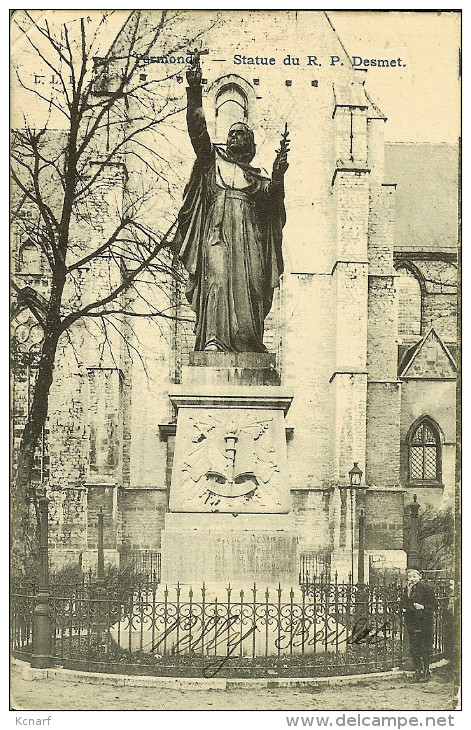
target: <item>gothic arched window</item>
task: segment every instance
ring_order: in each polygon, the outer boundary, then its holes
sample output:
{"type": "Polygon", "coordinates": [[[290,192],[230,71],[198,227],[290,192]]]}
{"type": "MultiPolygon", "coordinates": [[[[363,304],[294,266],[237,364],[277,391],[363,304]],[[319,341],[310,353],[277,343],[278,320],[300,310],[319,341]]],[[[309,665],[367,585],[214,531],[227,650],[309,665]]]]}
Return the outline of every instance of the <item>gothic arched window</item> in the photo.
{"type": "Polygon", "coordinates": [[[237,122],[246,122],[248,117],[248,101],[246,93],[238,84],[232,82],[222,86],[217,92],[215,113],[216,117],[216,132],[217,138],[225,141],[229,129],[231,125],[237,122]]]}
{"type": "Polygon", "coordinates": [[[441,443],[440,432],[438,427],[433,420],[428,417],[423,417],[419,421],[414,423],[409,432],[408,440],[409,462],[409,481],[414,483],[427,482],[441,482],[441,443]]]}
{"type": "Polygon", "coordinates": [[[42,270],[42,258],[40,249],[32,242],[28,240],[21,246],[19,254],[19,272],[26,274],[39,274],[42,270]]]}
{"type": "MultiPolygon", "coordinates": [[[[11,352],[13,357],[12,370],[12,426],[13,436],[12,461],[13,471],[16,471],[18,451],[25,425],[28,419],[33,399],[39,361],[41,356],[44,333],[42,328],[27,309],[23,309],[15,317],[13,323],[13,332],[11,352]]],[[[44,483],[49,477],[49,430],[47,424],[42,430],[39,442],[35,452],[32,476],[33,483],[44,483]]]]}
{"type": "Polygon", "coordinates": [[[422,294],[420,281],[415,274],[409,268],[401,267],[398,271],[397,286],[399,306],[399,331],[398,333],[401,338],[418,338],[421,334],[422,304],[422,294]]]}

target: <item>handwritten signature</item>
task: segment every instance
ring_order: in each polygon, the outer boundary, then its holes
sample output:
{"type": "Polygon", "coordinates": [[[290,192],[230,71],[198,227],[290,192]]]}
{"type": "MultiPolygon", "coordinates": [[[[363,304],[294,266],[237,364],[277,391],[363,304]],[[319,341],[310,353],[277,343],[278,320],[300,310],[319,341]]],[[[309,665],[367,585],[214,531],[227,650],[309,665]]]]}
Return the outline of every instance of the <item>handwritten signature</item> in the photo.
{"type": "Polygon", "coordinates": [[[295,648],[301,646],[325,645],[358,644],[375,644],[383,641],[387,634],[388,624],[384,623],[379,626],[371,627],[365,622],[355,623],[350,627],[349,634],[345,625],[337,624],[335,629],[328,630],[327,628],[322,627],[315,632],[313,636],[310,636],[310,630],[313,622],[301,618],[294,621],[289,633],[284,635],[275,641],[275,645],[281,649],[295,648]]]}
{"type": "MultiPolygon", "coordinates": [[[[178,637],[172,648],[172,654],[194,653],[199,649],[209,652],[214,651],[221,645],[226,645],[226,654],[207,664],[203,669],[203,676],[208,679],[215,676],[247,638],[261,630],[255,621],[242,635],[239,627],[234,631],[235,624],[240,624],[240,615],[234,614],[228,617],[214,616],[208,618],[203,628],[192,633],[200,619],[196,616],[178,617],[160,636],[150,649],[153,654],[174,633],[178,637]]],[[[280,629],[278,636],[274,641],[274,645],[277,650],[291,650],[298,647],[320,646],[338,646],[344,643],[358,645],[365,644],[372,645],[382,642],[387,638],[388,622],[372,627],[365,621],[355,622],[348,631],[346,626],[337,623],[335,628],[329,630],[326,624],[312,633],[312,628],[317,625],[312,619],[300,618],[292,622],[288,632],[280,629]]]]}

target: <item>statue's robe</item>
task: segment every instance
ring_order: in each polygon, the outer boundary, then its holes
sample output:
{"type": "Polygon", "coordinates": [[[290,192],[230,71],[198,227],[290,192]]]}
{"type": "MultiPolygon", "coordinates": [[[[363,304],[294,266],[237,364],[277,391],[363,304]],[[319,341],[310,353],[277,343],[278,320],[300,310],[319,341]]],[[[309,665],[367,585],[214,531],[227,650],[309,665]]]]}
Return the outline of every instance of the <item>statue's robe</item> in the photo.
{"type": "Polygon", "coordinates": [[[273,181],[259,169],[236,161],[219,146],[211,144],[204,119],[200,88],[188,88],[187,120],[190,137],[197,156],[189,182],[185,189],[183,205],[180,211],[177,238],[181,259],[189,275],[187,298],[196,314],[196,350],[204,350],[207,345],[214,345],[221,350],[231,352],[266,352],[263,342],[264,321],[271,308],[274,290],[279,284],[279,278],[283,270],[282,250],[282,230],[285,220],[283,179],[273,181]]]}

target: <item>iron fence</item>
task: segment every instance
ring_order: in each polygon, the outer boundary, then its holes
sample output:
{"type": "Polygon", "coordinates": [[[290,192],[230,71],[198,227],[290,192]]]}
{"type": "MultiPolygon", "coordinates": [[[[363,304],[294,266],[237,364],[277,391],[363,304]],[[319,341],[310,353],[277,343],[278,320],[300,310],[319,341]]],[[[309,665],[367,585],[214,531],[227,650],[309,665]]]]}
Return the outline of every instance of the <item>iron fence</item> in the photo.
{"type": "MultiPolygon", "coordinates": [[[[404,654],[404,629],[401,602],[402,589],[401,585],[374,587],[317,581],[306,588],[291,588],[235,590],[229,586],[223,591],[214,592],[204,587],[194,591],[180,586],[170,589],[162,586],[135,590],[127,595],[110,595],[101,588],[92,596],[56,594],[50,597],[52,624],[52,654],[55,662],[69,668],[166,676],[243,677],[323,676],[388,670],[400,664],[404,654]]],[[[12,647],[17,655],[27,659],[32,654],[34,639],[33,620],[34,596],[18,593],[13,596],[12,647]]],[[[443,657],[444,627],[448,597],[438,596],[438,608],[435,615],[434,660],[443,657]]]]}
{"type": "MultiPolygon", "coordinates": [[[[135,591],[141,592],[150,591],[157,587],[160,581],[160,575],[155,566],[153,570],[143,571],[145,570],[136,571],[132,562],[116,571],[108,571],[99,579],[96,573],[90,570],[85,573],[69,576],[64,580],[61,574],[49,574],[48,591],[53,596],[71,598],[96,598],[98,591],[104,589],[109,597],[125,599],[131,593],[135,591]]],[[[37,594],[40,586],[39,577],[26,579],[22,578],[17,581],[21,588],[14,593],[33,596],[37,594]]]]}
{"type": "Polygon", "coordinates": [[[147,550],[122,552],[120,556],[120,571],[123,572],[131,571],[142,576],[145,576],[148,581],[159,583],[161,578],[161,553],[156,551],[147,550]]]}
{"type": "Polygon", "coordinates": [[[325,581],[330,580],[331,568],[331,554],[314,551],[308,551],[299,553],[299,584],[307,586],[312,582],[320,578],[325,581]]]}
{"type": "Polygon", "coordinates": [[[24,592],[12,595],[10,609],[10,639],[12,648],[15,654],[20,658],[30,660],[34,641],[33,613],[36,600],[35,596],[24,592]]]}

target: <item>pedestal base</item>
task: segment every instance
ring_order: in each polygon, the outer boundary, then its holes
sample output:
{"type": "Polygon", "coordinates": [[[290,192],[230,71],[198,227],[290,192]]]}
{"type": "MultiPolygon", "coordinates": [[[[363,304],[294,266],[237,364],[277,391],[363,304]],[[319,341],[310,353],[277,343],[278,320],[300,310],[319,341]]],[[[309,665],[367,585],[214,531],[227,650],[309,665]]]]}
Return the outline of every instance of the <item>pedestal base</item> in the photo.
{"type": "Polygon", "coordinates": [[[297,585],[297,539],[294,534],[291,516],[285,515],[229,515],[168,513],[162,535],[162,584],[182,583],[198,587],[203,583],[227,585],[228,583],[249,586],[257,584],[260,588],[280,583],[286,586],[297,585]]]}
{"type": "Polygon", "coordinates": [[[161,538],[162,560],[162,583],[170,585],[178,583],[194,587],[238,585],[245,591],[255,584],[262,588],[282,584],[294,587],[298,583],[297,542],[291,510],[284,417],[292,401],[292,394],[280,386],[274,356],[264,353],[239,353],[195,352],[190,354],[190,365],[182,369],[182,386],[176,386],[169,396],[177,411],[177,424],[168,512],[161,538]]]}
{"type": "Polygon", "coordinates": [[[182,374],[182,380],[185,385],[209,386],[218,384],[222,385],[229,384],[237,386],[275,386],[280,384],[280,378],[275,368],[275,356],[267,353],[232,353],[210,352],[190,352],[189,357],[189,366],[183,367],[182,374]]]}

